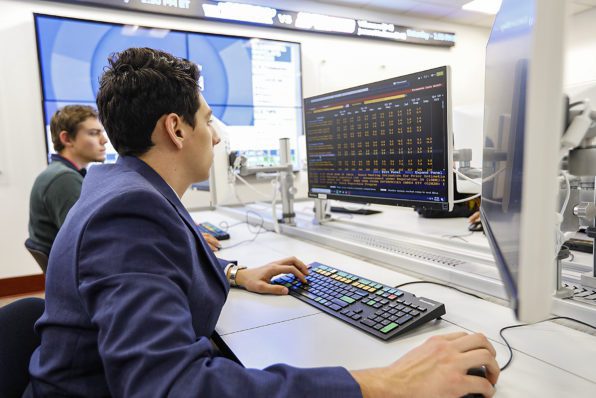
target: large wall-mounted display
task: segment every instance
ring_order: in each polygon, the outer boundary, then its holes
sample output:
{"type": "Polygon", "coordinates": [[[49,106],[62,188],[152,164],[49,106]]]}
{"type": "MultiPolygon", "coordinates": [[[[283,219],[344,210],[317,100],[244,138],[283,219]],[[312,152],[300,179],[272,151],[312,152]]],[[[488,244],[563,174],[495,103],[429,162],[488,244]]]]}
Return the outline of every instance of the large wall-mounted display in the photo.
{"type": "Polygon", "coordinates": [[[172,15],[203,19],[303,31],[373,39],[388,40],[397,42],[446,47],[455,46],[456,33],[431,30],[399,25],[388,22],[371,21],[360,18],[339,17],[304,11],[291,11],[272,7],[227,1],[195,0],[49,0],[78,5],[90,5],[138,11],[168,15],[172,15]]]}
{"type": "MultiPolygon", "coordinates": [[[[251,166],[278,164],[279,137],[290,137],[294,158],[297,159],[297,137],[303,133],[300,44],[296,43],[250,38],[168,30],[35,14],[35,20],[40,70],[42,84],[44,117],[49,154],[53,151],[49,137],[49,121],[54,112],[60,107],[73,103],[94,105],[100,77],[110,54],[132,47],[149,47],[159,49],[190,60],[198,64],[202,73],[200,84],[203,95],[213,110],[215,116],[228,126],[230,149],[239,151],[247,157],[251,166]]],[[[117,154],[110,146],[107,161],[115,161],[117,154]]]]}

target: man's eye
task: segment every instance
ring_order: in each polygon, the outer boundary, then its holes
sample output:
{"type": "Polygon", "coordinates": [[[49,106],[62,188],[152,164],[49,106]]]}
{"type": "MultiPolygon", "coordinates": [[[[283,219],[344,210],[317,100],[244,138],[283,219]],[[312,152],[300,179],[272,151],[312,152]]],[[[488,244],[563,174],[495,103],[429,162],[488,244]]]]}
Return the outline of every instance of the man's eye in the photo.
{"type": "Polygon", "coordinates": [[[207,123],[210,125],[214,122],[214,119],[212,118],[210,119],[209,119],[207,123]]]}

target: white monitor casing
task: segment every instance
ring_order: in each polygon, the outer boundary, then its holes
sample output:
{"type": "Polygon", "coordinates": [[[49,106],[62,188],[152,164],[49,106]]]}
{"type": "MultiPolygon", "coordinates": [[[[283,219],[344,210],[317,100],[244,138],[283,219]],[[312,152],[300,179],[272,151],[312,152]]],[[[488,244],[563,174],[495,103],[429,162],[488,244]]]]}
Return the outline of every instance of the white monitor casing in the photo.
{"type": "MultiPolygon", "coordinates": [[[[523,170],[521,194],[521,210],[519,214],[519,238],[517,242],[503,238],[502,232],[506,225],[499,225],[501,237],[495,241],[488,232],[490,244],[506,285],[508,279],[505,274],[511,271],[511,264],[503,260],[507,258],[508,245],[515,245],[518,250],[516,277],[512,286],[507,289],[512,299],[511,303],[518,319],[524,322],[535,322],[547,318],[551,312],[552,297],[555,287],[556,261],[555,232],[557,227],[558,163],[558,153],[564,120],[563,93],[564,36],[566,19],[565,2],[536,1],[504,0],[500,13],[511,11],[513,7],[533,7],[533,14],[529,19],[528,37],[522,38],[521,47],[529,42],[528,50],[516,48],[511,48],[510,56],[505,44],[510,43],[513,47],[519,43],[503,34],[503,42],[493,41],[492,46],[501,46],[499,55],[510,58],[505,60],[495,57],[495,51],[489,59],[488,54],[491,44],[487,48],[487,68],[486,72],[487,88],[492,74],[503,61],[515,65],[517,61],[527,62],[527,82],[525,94],[525,123],[523,131],[523,170]]],[[[485,106],[485,138],[488,123],[498,123],[493,105],[490,101],[496,99],[507,101],[507,94],[497,94],[492,97],[488,91],[485,106]]],[[[515,19],[507,20],[497,16],[491,39],[496,30],[516,23],[515,19]]],[[[502,200],[503,212],[507,213],[508,187],[505,183],[502,200]]],[[[489,229],[501,220],[487,219],[483,218],[489,229]]],[[[513,168],[511,159],[506,168],[513,168]]],[[[515,12],[501,15],[516,15],[515,12]]]]}

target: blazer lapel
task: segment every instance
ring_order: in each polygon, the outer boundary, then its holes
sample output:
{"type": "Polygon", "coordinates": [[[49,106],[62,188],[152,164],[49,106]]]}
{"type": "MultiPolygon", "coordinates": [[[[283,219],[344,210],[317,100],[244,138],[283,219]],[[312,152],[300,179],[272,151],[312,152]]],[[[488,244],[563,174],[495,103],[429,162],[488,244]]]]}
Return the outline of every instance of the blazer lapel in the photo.
{"type": "Polygon", "coordinates": [[[209,260],[209,265],[226,293],[228,289],[228,283],[216,257],[200,233],[188,211],[185,209],[180,200],[174,191],[163,179],[159,174],[143,161],[135,157],[129,156],[123,156],[118,159],[117,163],[121,164],[139,173],[172,204],[194,235],[196,240],[202,247],[201,252],[205,253],[209,260]]]}

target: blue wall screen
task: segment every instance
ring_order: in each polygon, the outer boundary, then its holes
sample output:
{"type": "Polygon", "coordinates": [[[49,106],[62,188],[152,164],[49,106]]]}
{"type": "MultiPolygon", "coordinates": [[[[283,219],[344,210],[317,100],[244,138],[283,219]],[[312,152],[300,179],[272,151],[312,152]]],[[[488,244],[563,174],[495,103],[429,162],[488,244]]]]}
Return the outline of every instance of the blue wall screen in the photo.
{"type": "MultiPolygon", "coordinates": [[[[188,59],[198,64],[202,74],[200,84],[203,96],[213,109],[214,115],[226,125],[231,150],[237,150],[249,158],[249,165],[273,165],[279,163],[277,156],[278,138],[289,137],[292,143],[293,155],[297,156],[297,138],[303,133],[300,50],[300,45],[296,43],[250,38],[187,32],[91,21],[36,14],[35,17],[48,153],[54,152],[49,137],[49,121],[56,110],[65,105],[77,103],[95,106],[95,99],[101,74],[111,54],[132,47],[150,47],[168,52],[176,56],[188,59]]],[[[109,145],[107,156],[107,162],[114,162],[118,154],[109,145]]]]}

